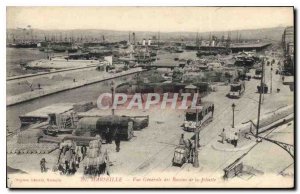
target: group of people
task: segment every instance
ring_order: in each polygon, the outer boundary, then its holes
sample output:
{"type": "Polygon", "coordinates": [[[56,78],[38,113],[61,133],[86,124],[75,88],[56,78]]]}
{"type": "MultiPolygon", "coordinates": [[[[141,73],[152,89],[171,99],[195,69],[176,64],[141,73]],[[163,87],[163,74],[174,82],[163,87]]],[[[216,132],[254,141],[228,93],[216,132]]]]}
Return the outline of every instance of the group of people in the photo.
{"type": "Polygon", "coordinates": [[[61,171],[62,174],[75,174],[76,172],[79,167],[80,162],[85,158],[87,151],[87,150],[86,146],[77,146],[73,141],[69,141],[71,142],[62,143],[60,148],[60,152],[59,154],[57,170],[61,171]]]}
{"type": "Polygon", "coordinates": [[[77,170],[77,166],[76,164],[77,162],[75,156],[75,150],[72,148],[68,147],[64,147],[61,151],[59,160],[58,167],[57,167],[59,171],[63,174],[75,174],[77,170]]]}
{"type": "Polygon", "coordinates": [[[231,143],[231,144],[235,146],[233,147],[237,147],[238,142],[239,138],[239,136],[238,132],[231,132],[229,135],[225,130],[225,129],[224,127],[220,135],[221,137],[221,143],[224,144],[225,140],[227,143],[231,143]]]}

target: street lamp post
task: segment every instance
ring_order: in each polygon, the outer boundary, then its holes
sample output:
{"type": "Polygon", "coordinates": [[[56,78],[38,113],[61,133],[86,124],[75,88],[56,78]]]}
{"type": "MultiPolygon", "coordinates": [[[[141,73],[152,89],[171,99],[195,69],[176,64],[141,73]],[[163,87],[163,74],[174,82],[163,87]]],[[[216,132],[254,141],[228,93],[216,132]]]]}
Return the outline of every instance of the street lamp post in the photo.
{"type": "Polygon", "coordinates": [[[270,89],[270,93],[272,93],[272,76],[273,68],[271,63],[271,72],[270,70],[271,74],[270,78],[271,80],[270,89]]]}
{"type": "Polygon", "coordinates": [[[234,125],[234,113],[236,105],[233,103],[232,106],[233,115],[232,128],[236,127],[234,125]]]}
{"type": "Polygon", "coordinates": [[[111,85],[112,99],[112,115],[114,115],[115,111],[113,106],[114,104],[115,90],[114,86],[114,82],[112,80],[111,85]]]}

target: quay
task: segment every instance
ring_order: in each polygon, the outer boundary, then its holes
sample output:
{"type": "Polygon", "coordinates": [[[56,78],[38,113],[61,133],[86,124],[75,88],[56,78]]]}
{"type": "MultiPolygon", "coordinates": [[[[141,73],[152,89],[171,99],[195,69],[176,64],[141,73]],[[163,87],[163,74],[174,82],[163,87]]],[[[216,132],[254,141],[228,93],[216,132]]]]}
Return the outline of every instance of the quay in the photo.
{"type": "Polygon", "coordinates": [[[77,82],[75,82],[71,84],[60,85],[56,85],[49,87],[45,89],[36,90],[17,95],[7,97],[6,106],[10,106],[34,99],[53,94],[60,92],[77,88],[95,83],[109,80],[129,75],[141,72],[147,71],[146,69],[136,68],[122,72],[113,74],[114,75],[106,75],[98,77],[90,78],[86,80],[81,80],[77,82]]]}
{"type": "Polygon", "coordinates": [[[30,74],[15,76],[8,77],[6,80],[8,82],[13,80],[17,80],[19,81],[25,78],[35,78],[40,76],[51,75],[64,72],[68,72],[73,71],[85,69],[94,68],[98,65],[88,65],[90,66],[83,67],[69,68],[58,70],[47,72],[39,72],[34,74],[30,74]]]}

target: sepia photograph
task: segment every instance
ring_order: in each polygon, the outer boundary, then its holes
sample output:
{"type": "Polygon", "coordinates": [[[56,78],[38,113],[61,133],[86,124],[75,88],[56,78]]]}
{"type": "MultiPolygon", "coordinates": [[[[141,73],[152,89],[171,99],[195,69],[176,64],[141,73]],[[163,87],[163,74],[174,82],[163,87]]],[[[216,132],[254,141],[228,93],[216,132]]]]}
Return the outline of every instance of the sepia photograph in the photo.
{"type": "Polygon", "coordinates": [[[11,189],[18,188],[153,188],[161,189],[190,188],[249,188],[253,189],[270,188],[295,189],[295,109],[295,30],[294,26],[295,8],[291,6],[273,7],[249,7],[149,6],[85,6],[74,7],[64,6],[6,6],[6,187],[11,189]]]}

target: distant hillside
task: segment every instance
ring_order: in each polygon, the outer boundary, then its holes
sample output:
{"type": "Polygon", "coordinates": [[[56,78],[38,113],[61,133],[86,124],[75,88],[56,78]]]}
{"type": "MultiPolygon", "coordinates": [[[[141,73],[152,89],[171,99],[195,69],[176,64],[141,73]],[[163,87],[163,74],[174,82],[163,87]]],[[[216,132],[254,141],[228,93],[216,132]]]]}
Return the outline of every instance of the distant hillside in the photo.
{"type": "MultiPolygon", "coordinates": [[[[75,39],[80,38],[95,39],[102,40],[104,35],[105,40],[114,41],[129,40],[129,31],[100,30],[96,29],[84,30],[77,29],[71,30],[43,30],[35,29],[31,30],[13,29],[7,29],[7,35],[8,39],[12,40],[13,36],[16,39],[31,39],[32,37],[35,39],[43,40],[45,36],[48,38],[54,37],[58,40],[72,37],[75,39]]],[[[199,33],[199,38],[208,39],[210,35],[214,35],[220,38],[224,35],[226,37],[229,33],[232,40],[237,39],[238,35],[241,36],[241,39],[263,39],[267,38],[276,41],[280,41],[285,27],[275,27],[273,28],[267,28],[251,30],[227,31],[209,32],[205,32],[199,33]]],[[[197,32],[160,32],[159,34],[161,40],[190,40],[192,41],[196,39],[197,32]]],[[[144,38],[148,39],[154,36],[158,37],[158,32],[154,32],[136,31],[136,40],[140,41],[144,38]]],[[[131,33],[131,39],[132,37],[132,31],[131,33]]]]}

